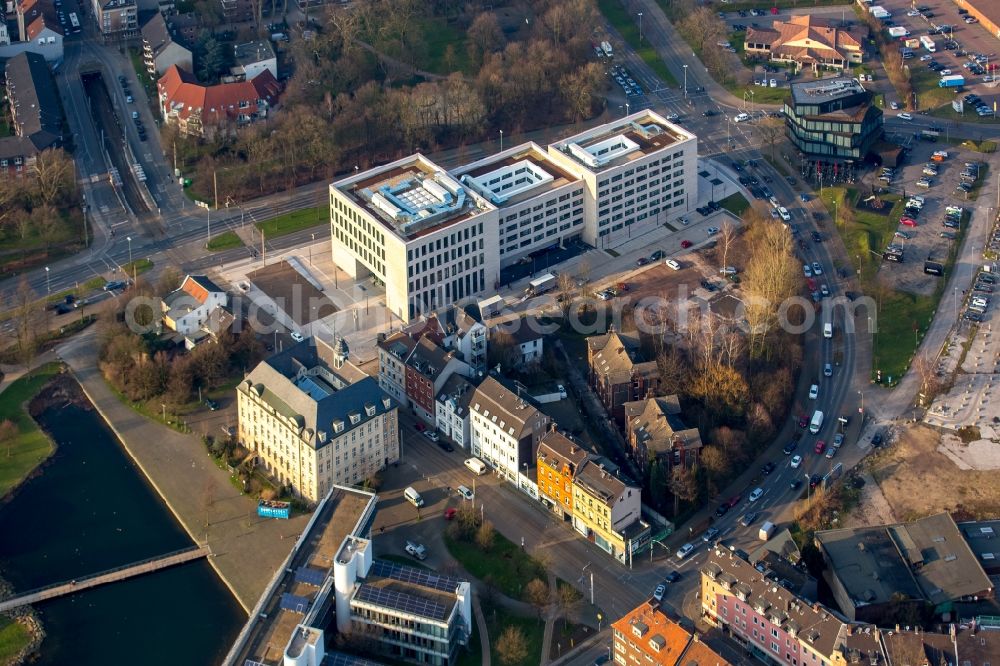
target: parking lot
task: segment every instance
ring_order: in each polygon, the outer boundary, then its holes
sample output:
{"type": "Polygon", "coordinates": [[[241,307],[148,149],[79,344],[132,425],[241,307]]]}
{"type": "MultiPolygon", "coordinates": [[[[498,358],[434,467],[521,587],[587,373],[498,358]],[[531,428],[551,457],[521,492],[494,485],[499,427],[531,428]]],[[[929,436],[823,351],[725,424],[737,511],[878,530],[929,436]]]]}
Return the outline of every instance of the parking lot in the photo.
{"type": "MultiPolygon", "coordinates": [[[[913,78],[919,82],[927,68],[936,71],[938,75],[961,75],[966,79],[962,94],[971,90],[981,96],[992,111],[992,102],[997,96],[996,81],[992,80],[1000,63],[993,63],[997,49],[997,40],[977,23],[966,23],[967,14],[960,14],[960,9],[949,0],[926,0],[914,5],[906,0],[879,0],[879,4],[892,14],[884,23],[886,27],[902,27],[909,31],[909,39],[918,39],[926,35],[936,44],[933,54],[920,44],[912,47],[913,55],[905,61],[910,66],[913,78]]],[[[887,92],[887,100],[899,104],[903,102],[894,92],[887,92]]],[[[904,43],[900,40],[900,48],[905,48],[904,43]]],[[[966,109],[967,114],[974,111],[966,109]]]]}

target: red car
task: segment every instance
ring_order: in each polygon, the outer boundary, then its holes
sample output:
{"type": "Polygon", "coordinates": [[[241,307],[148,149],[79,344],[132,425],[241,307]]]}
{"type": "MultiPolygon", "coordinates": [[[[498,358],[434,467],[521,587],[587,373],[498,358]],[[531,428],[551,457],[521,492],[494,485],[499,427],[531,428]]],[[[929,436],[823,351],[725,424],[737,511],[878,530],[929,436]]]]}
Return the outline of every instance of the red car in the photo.
{"type": "Polygon", "coordinates": [[[814,452],[818,454],[823,454],[825,450],[825,442],[822,440],[818,440],[815,445],[814,452]]]}
{"type": "Polygon", "coordinates": [[[692,242],[688,240],[683,240],[681,243],[681,247],[685,249],[690,247],[692,246],[692,242]]]}
{"type": "Polygon", "coordinates": [[[806,428],[809,422],[809,421],[806,415],[801,415],[798,422],[798,427],[802,428],[806,428]]]}
{"type": "Polygon", "coordinates": [[[909,217],[900,217],[900,223],[906,226],[915,227],[917,226],[917,222],[913,219],[909,217]]]}
{"type": "Polygon", "coordinates": [[[457,509],[453,508],[447,508],[444,513],[444,519],[449,521],[454,519],[457,513],[457,509]]]}
{"type": "Polygon", "coordinates": [[[807,280],[807,284],[810,291],[816,291],[818,288],[814,279],[812,278],[808,278],[807,280]]]}
{"type": "Polygon", "coordinates": [[[726,502],[726,506],[732,508],[739,504],[741,497],[740,495],[735,495],[726,502]]]}
{"type": "Polygon", "coordinates": [[[425,430],[425,426],[422,422],[417,422],[415,426],[415,427],[418,432],[422,432],[425,430]]]}

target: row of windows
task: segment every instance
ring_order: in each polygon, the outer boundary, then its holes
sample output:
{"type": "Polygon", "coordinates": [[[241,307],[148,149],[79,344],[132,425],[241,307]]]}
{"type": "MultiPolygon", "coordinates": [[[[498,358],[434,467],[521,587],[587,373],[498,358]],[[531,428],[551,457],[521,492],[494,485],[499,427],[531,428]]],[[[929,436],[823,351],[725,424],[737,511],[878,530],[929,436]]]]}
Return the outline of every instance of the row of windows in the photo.
{"type": "MultiPolygon", "coordinates": [[[[415,259],[427,256],[427,255],[468,241],[476,236],[482,236],[483,232],[483,225],[480,221],[479,225],[468,226],[463,229],[447,234],[441,236],[425,244],[408,249],[407,254],[407,261],[411,262],[415,259]]],[[[479,244],[479,249],[482,249],[482,240],[480,237],[479,244]]]]}
{"type": "Polygon", "coordinates": [[[425,273],[450,262],[459,262],[455,267],[445,266],[446,275],[452,271],[456,273],[462,271],[462,262],[464,257],[466,271],[476,268],[480,263],[484,263],[482,255],[472,254],[477,250],[482,251],[484,247],[483,239],[479,239],[478,243],[474,240],[460,248],[451,248],[450,253],[447,249],[443,252],[433,255],[428,259],[423,259],[408,265],[407,269],[408,277],[412,278],[416,272],[425,273]]]}

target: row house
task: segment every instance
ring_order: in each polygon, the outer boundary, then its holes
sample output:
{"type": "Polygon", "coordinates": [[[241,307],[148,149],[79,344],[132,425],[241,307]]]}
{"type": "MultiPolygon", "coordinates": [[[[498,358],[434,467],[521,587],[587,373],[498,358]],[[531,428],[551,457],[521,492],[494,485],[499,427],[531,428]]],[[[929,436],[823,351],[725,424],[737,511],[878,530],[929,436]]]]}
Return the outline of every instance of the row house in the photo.
{"type": "Polygon", "coordinates": [[[138,32],[137,7],[135,0],[92,0],[92,10],[101,34],[106,38],[112,37],[117,38],[125,38],[133,36],[138,32]]]}
{"type": "Polygon", "coordinates": [[[0,173],[7,172],[21,174],[28,171],[39,153],[47,149],[61,147],[63,142],[62,130],[63,122],[63,113],[54,78],[43,56],[36,53],[23,52],[7,60],[5,71],[5,86],[13,136],[0,138],[0,173]]]}
{"type": "Polygon", "coordinates": [[[416,345],[416,341],[410,336],[403,332],[397,332],[386,336],[380,334],[377,343],[379,363],[379,371],[378,380],[381,389],[392,397],[404,408],[409,407],[409,401],[406,394],[406,360],[416,345]]]}
{"type": "Polygon", "coordinates": [[[453,352],[447,351],[425,336],[418,340],[405,362],[405,379],[406,393],[412,412],[429,424],[434,426],[436,419],[436,399],[448,378],[457,372],[467,376],[471,374],[469,366],[455,356],[453,352]]]}
{"type": "Polygon", "coordinates": [[[658,602],[650,598],[612,624],[614,660],[618,664],[649,664],[655,666],[729,666],[729,662],[706,645],[697,634],[691,633],[672,618],[667,616],[658,602]]]}
{"type": "Polygon", "coordinates": [[[265,69],[252,80],[212,85],[201,85],[193,75],[175,65],[171,65],[157,84],[161,116],[167,124],[175,124],[182,133],[194,137],[211,138],[218,133],[230,132],[239,126],[244,125],[266,118],[270,109],[277,103],[280,90],[280,85],[269,70],[265,69]]]}
{"type": "Polygon", "coordinates": [[[599,399],[620,428],[624,428],[626,419],[625,408],[626,403],[640,400],[660,392],[660,373],[656,361],[644,361],[640,358],[638,337],[617,332],[612,328],[608,333],[587,338],[588,365],[590,382],[599,399]]]}
{"type": "Polygon", "coordinates": [[[631,458],[645,469],[656,459],[666,465],[668,474],[676,464],[688,468],[697,464],[702,444],[701,436],[697,428],[688,428],[680,418],[681,411],[678,396],[670,395],[625,403],[626,440],[631,458]]]}
{"type": "Polygon", "coordinates": [[[641,488],[625,482],[594,460],[585,460],[573,477],[572,520],[573,527],[588,540],[624,564],[630,564],[633,555],[649,545],[650,527],[641,520],[641,488]]]}
{"type": "Polygon", "coordinates": [[[469,405],[475,389],[475,384],[462,375],[455,373],[446,380],[436,399],[436,416],[435,425],[440,435],[452,441],[466,451],[471,449],[470,434],[470,416],[469,405]]]}
{"type": "Polygon", "coordinates": [[[141,29],[143,48],[144,62],[147,73],[154,78],[164,73],[172,66],[176,66],[182,70],[188,71],[192,69],[193,58],[192,51],[178,40],[178,36],[168,20],[163,14],[157,12],[141,29]]]}
{"type": "Polygon", "coordinates": [[[539,441],[548,429],[551,418],[540,411],[524,396],[502,384],[495,376],[489,375],[477,388],[470,402],[470,431],[473,455],[490,465],[500,476],[534,497],[538,494],[537,485],[533,474],[529,474],[536,461],[539,441]]]}
{"type": "Polygon", "coordinates": [[[537,481],[540,501],[565,521],[571,520],[573,515],[573,482],[577,472],[592,455],[561,433],[553,429],[546,433],[539,442],[537,457],[537,481]]]}

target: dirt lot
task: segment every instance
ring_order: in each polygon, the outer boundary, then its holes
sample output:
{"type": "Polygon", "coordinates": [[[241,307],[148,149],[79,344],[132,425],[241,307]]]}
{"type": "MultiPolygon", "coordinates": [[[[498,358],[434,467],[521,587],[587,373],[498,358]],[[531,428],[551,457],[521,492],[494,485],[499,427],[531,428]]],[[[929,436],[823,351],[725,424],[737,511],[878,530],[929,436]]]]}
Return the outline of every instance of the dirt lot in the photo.
{"type": "Polygon", "coordinates": [[[1000,517],[1000,485],[996,481],[996,472],[958,469],[945,455],[938,451],[941,435],[930,427],[919,425],[901,430],[896,442],[873,457],[870,463],[871,471],[898,520],[908,520],[947,510],[960,519],[1000,517]]]}

